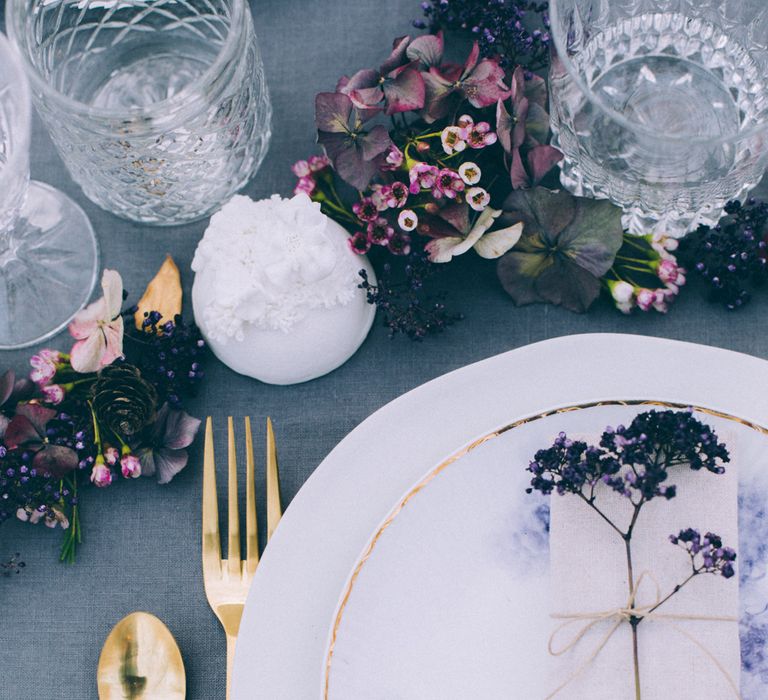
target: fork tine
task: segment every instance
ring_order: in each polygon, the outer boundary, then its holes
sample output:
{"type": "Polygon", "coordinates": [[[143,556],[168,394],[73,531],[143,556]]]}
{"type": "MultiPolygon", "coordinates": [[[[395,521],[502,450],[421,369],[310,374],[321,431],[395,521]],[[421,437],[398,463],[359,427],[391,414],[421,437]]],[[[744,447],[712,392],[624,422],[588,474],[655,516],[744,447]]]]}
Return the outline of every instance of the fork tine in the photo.
{"type": "Polygon", "coordinates": [[[208,417],[206,423],[204,454],[204,465],[202,511],[202,554],[204,579],[209,580],[213,577],[218,578],[221,572],[221,551],[216,484],[212,421],[211,417],[208,417]]]}
{"type": "Polygon", "coordinates": [[[258,534],[255,492],[254,459],[252,435],[250,417],[245,417],[246,463],[246,487],[247,491],[246,498],[246,543],[247,547],[246,570],[249,575],[254,573],[259,561],[258,534]]]}
{"type": "Polygon", "coordinates": [[[275,438],[271,419],[267,417],[267,472],[266,477],[267,499],[267,536],[268,540],[271,538],[280,520],[282,513],[278,465],[277,459],[275,438]]]}
{"type": "Polygon", "coordinates": [[[240,549],[240,534],[237,479],[237,467],[236,450],[233,421],[232,417],[228,417],[228,550],[227,554],[228,568],[231,575],[237,575],[241,572],[240,549]]]}

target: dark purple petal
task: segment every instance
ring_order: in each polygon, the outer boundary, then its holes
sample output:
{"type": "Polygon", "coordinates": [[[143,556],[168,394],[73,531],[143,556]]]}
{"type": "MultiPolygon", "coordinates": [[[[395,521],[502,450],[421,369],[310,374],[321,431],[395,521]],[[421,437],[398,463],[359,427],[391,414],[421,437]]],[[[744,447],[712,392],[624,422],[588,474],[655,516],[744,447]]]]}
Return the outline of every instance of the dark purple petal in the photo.
{"type": "Polygon", "coordinates": [[[538,106],[545,110],[547,105],[547,85],[545,79],[535,73],[532,77],[524,81],[524,93],[529,102],[538,106]]]}
{"type": "MultiPolygon", "coordinates": [[[[527,141],[527,145],[534,146],[545,143],[548,139],[550,127],[550,120],[549,115],[544,108],[538,104],[530,102],[526,99],[527,111],[522,125],[523,138],[527,141]]],[[[523,141],[519,142],[522,146],[523,141]]]]}
{"type": "Polygon", "coordinates": [[[175,409],[171,409],[167,416],[163,441],[164,447],[175,450],[186,448],[193,442],[201,424],[200,419],[191,416],[182,410],[175,409]]]}
{"type": "Polygon", "coordinates": [[[167,484],[188,464],[188,455],[186,450],[173,450],[163,448],[154,451],[153,458],[158,484],[167,484]]]}
{"type": "Polygon", "coordinates": [[[389,133],[385,127],[381,125],[377,125],[367,133],[361,133],[357,139],[361,145],[363,158],[368,162],[387,151],[392,143],[389,133]]]}
{"type": "Polygon", "coordinates": [[[48,445],[43,449],[38,451],[34,458],[32,463],[33,467],[39,471],[47,473],[51,475],[55,478],[61,478],[78,466],[78,457],[75,451],[66,447],[55,445],[48,445]]]}
{"type": "MultiPolygon", "coordinates": [[[[324,133],[320,132],[318,140],[325,148],[328,155],[332,160],[335,169],[341,178],[350,185],[361,191],[366,189],[373,178],[379,171],[379,159],[366,160],[363,155],[362,146],[349,137],[330,139],[325,137],[324,133]]],[[[341,135],[331,134],[332,137],[341,137],[341,135]]]]}
{"type": "Polygon", "coordinates": [[[141,475],[149,477],[154,476],[156,472],[156,467],[153,449],[145,447],[134,452],[139,459],[141,466],[141,475]]]}
{"type": "Polygon", "coordinates": [[[334,133],[345,133],[349,131],[348,125],[353,106],[351,99],[346,95],[339,93],[320,93],[316,95],[315,106],[315,112],[316,124],[319,131],[334,133]]]}
{"type": "Polygon", "coordinates": [[[387,105],[386,112],[388,116],[395,113],[423,109],[425,102],[425,84],[421,74],[411,65],[405,65],[389,74],[383,86],[383,90],[387,105]]]}
{"type": "Polygon", "coordinates": [[[380,70],[380,74],[386,74],[403,64],[406,60],[406,54],[408,46],[411,40],[411,36],[403,36],[395,39],[393,43],[393,48],[391,54],[381,65],[380,70]]]}
{"type": "Polygon", "coordinates": [[[427,70],[433,66],[439,65],[442,60],[444,47],[443,32],[439,31],[436,35],[425,35],[418,37],[412,41],[407,50],[407,56],[410,61],[419,61],[420,66],[423,70],[427,70]]]}
{"type": "Polygon", "coordinates": [[[563,157],[563,153],[553,146],[547,145],[543,145],[534,147],[527,155],[528,167],[531,177],[532,185],[537,185],[542,179],[563,157]]]}
{"type": "Polygon", "coordinates": [[[512,153],[512,161],[510,169],[510,176],[512,187],[516,190],[530,187],[530,178],[526,169],[520,153],[519,148],[515,148],[512,153]]]}

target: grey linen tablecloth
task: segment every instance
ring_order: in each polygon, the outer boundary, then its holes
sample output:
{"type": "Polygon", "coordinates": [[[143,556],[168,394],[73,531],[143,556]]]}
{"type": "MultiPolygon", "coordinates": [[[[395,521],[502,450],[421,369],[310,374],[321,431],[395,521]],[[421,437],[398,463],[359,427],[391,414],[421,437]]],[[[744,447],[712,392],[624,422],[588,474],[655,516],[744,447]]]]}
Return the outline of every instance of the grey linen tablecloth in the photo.
{"type": "MultiPolygon", "coordinates": [[[[188,698],[210,700],[225,697],[225,638],[205,599],[200,572],[200,501],[202,478],[201,440],[192,447],[189,467],[169,486],[162,487],[147,478],[86,494],[83,510],[84,541],[74,567],[58,564],[59,533],[11,521],[0,528],[0,556],[20,551],[27,566],[21,575],[0,579],[0,699],[66,698],[76,700],[96,699],[95,670],[101,645],[112,626],[124,615],[135,610],[151,611],[165,621],[179,642],[187,670],[188,698]]],[[[688,289],[666,317],[655,313],[624,317],[603,300],[583,317],[547,305],[516,309],[497,284],[492,264],[469,252],[451,265],[448,273],[453,303],[467,318],[443,335],[419,344],[400,338],[392,341],[378,322],[359,352],[342,368],[321,379],[293,387],[272,387],[237,375],[212,359],[202,393],[189,409],[197,415],[214,415],[219,449],[225,447],[224,417],[250,415],[255,419],[257,445],[261,448],[266,415],[274,419],[279,447],[283,495],[286,505],[332,447],[369,414],[404,392],[455,368],[538,340],[575,333],[615,331],[690,340],[768,357],[765,296],[736,314],[708,305],[697,289],[688,289]]],[[[245,193],[258,199],[276,192],[290,195],[294,182],[289,165],[315,152],[313,126],[313,94],[334,88],[339,75],[379,64],[390,48],[391,37],[411,31],[409,21],[420,13],[416,0],[269,0],[252,4],[274,108],[274,136],[265,163],[245,193]]],[[[69,178],[43,129],[36,121],[31,158],[32,176],[64,190],[85,208],[101,241],[103,265],[120,271],[134,301],[170,251],[182,270],[187,295],[191,283],[190,262],[206,222],[162,230],[124,222],[92,205],[69,178]]],[[[30,350],[0,353],[0,367],[24,371],[30,350]]],[[[67,350],[72,342],[64,333],[47,345],[67,350]]],[[[654,372],[654,366],[627,365],[627,372],[654,372]]],[[[263,499],[263,469],[259,469],[257,487],[263,499]]],[[[312,581],[306,581],[307,595],[311,595],[312,581]]]]}

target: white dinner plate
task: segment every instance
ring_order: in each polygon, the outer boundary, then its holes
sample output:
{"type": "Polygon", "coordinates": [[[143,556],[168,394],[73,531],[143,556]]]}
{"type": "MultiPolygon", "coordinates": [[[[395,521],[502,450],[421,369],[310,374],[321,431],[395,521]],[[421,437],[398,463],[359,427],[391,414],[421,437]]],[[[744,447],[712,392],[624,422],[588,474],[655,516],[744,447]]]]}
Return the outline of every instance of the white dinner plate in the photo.
{"type": "MultiPolygon", "coordinates": [[[[525,449],[524,427],[509,431],[459,460],[449,461],[475,442],[523,419],[530,423],[530,445],[544,446],[536,430],[553,430],[552,418],[530,421],[533,417],[566,407],[606,402],[652,401],[701,407],[728,417],[708,416],[714,421],[738,419],[743,441],[766,439],[752,427],[768,424],[768,363],[749,356],[704,346],[636,336],[602,334],[565,337],[521,348],[447,374],[393,401],[361,424],[334,449],[294,499],[261,562],[244,615],[235,658],[233,698],[360,700],[471,697],[500,697],[515,669],[502,662],[504,615],[513,613],[491,594],[487,606],[458,606],[460,630],[472,630],[481,614],[492,632],[484,648],[471,638],[462,664],[434,663],[419,678],[411,659],[433,659],[415,634],[405,655],[395,647],[391,621],[409,619],[416,626],[430,592],[420,590],[411,609],[370,605],[384,586],[405,586],[424,576],[438,576],[448,557],[445,549],[453,544],[457,573],[455,585],[436,585],[438,578],[431,579],[432,596],[445,596],[444,603],[457,605],[463,572],[480,567],[485,574],[472,582],[483,595],[498,589],[498,575],[488,563],[488,552],[503,549],[504,527],[513,529],[522,510],[509,507],[514,500],[496,496],[499,474],[487,474],[471,487],[465,466],[488,450],[502,449],[506,438],[515,449],[525,449]],[[432,560],[436,571],[421,569],[401,551],[418,533],[442,553],[432,560]],[[478,668],[489,681],[487,695],[468,694],[467,685],[478,668]],[[387,522],[396,547],[370,546],[387,522]],[[443,677],[442,690],[426,684],[443,677]],[[485,538],[487,548],[477,546],[477,537],[485,538]],[[406,561],[400,577],[392,573],[406,561]],[[373,623],[382,635],[371,634],[373,623]],[[429,477],[440,469],[440,479],[429,477]]],[[[609,406],[560,415],[561,421],[588,421],[590,433],[605,427],[603,412],[637,412],[638,408],[609,406]]],[[[454,663],[459,653],[445,633],[440,639],[440,651],[454,663]]]]}

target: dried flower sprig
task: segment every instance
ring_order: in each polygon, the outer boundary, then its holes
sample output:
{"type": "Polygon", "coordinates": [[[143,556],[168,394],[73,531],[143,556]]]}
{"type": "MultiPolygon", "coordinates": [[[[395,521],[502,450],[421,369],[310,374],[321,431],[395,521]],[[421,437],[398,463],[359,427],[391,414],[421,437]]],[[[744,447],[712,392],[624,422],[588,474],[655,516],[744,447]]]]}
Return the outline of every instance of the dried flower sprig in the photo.
{"type": "Polygon", "coordinates": [[[548,3],[531,0],[486,0],[482,3],[475,0],[431,0],[420,4],[426,19],[413,20],[414,26],[421,29],[429,27],[433,31],[448,29],[466,32],[478,39],[483,56],[499,56],[502,66],[508,68],[520,63],[532,71],[547,66],[550,40],[549,28],[548,3]]]}
{"type": "Polygon", "coordinates": [[[423,282],[436,273],[439,268],[429,263],[423,253],[412,253],[406,258],[406,263],[399,272],[400,278],[396,278],[397,274],[390,263],[383,264],[377,285],[370,284],[366,270],[359,271],[363,282],[358,286],[366,291],[369,303],[374,304],[382,311],[384,324],[389,330],[390,338],[400,333],[418,342],[430,335],[442,332],[448,327],[462,318],[461,314],[452,312],[447,309],[443,298],[427,291],[423,282]]]}
{"type": "Polygon", "coordinates": [[[20,574],[22,569],[26,567],[25,562],[20,559],[20,553],[16,553],[5,561],[0,561],[0,572],[3,576],[7,577],[13,574],[20,574]]]}
{"type": "Polygon", "coordinates": [[[681,255],[687,267],[695,271],[706,281],[710,300],[722,304],[729,310],[739,309],[751,300],[753,289],[765,284],[768,279],[768,203],[751,198],[743,205],[737,201],[729,202],[725,208],[726,215],[715,227],[701,226],[682,240],[681,255]]]}
{"type": "MultiPolygon", "coordinates": [[[[583,441],[569,439],[565,433],[560,433],[551,447],[537,451],[528,468],[533,475],[527,493],[536,491],[543,494],[576,495],[620,536],[625,545],[629,592],[632,609],[636,607],[634,600],[638,582],[635,578],[632,557],[632,537],[643,506],[651,500],[660,497],[670,500],[678,494],[676,485],[668,483],[671,471],[687,467],[694,471],[704,470],[717,475],[725,473],[723,464],[729,461],[728,451],[712,429],[695,418],[691,412],[670,411],[646,411],[635,417],[630,425],[605,429],[598,445],[589,445],[583,441]],[[631,519],[624,529],[600,507],[599,496],[601,485],[625,497],[631,505],[631,519]]],[[[724,546],[720,537],[709,532],[702,537],[698,531],[688,528],[669,538],[672,543],[685,549],[691,559],[691,574],[647,611],[629,617],[633,638],[633,654],[636,695],[640,698],[640,684],[637,628],[646,615],[653,613],[692,579],[702,574],[714,574],[729,578],[733,576],[736,553],[732,548],[724,546]]]]}

